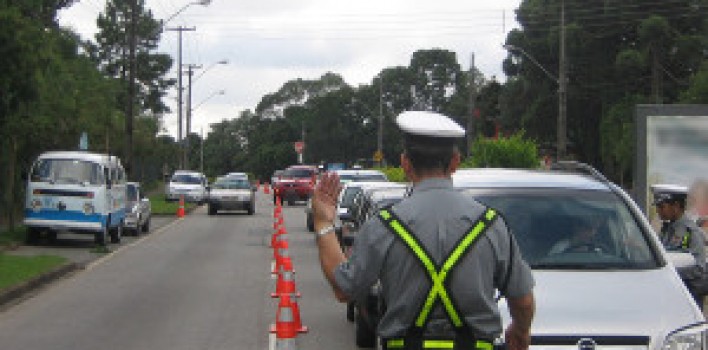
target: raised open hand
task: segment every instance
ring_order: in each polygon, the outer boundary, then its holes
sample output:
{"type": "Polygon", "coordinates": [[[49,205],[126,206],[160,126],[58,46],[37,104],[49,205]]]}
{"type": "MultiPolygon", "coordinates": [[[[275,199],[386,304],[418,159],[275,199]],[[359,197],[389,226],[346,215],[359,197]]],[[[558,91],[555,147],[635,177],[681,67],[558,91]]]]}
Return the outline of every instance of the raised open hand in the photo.
{"type": "Polygon", "coordinates": [[[339,177],[336,173],[324,173],[315,188],[312,203],[313,217],[317,225],[318,221],[323,224],[329,224],[333,223],[336,217],[336,207],[339,194],[342,188],[339,177]]]}

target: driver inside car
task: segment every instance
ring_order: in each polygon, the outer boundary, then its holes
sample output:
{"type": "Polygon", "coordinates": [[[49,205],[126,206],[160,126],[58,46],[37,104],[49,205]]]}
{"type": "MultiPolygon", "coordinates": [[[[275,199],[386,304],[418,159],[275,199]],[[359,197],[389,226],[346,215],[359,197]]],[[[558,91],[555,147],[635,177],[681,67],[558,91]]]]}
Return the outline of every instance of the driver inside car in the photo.
{"type": "Polygon", "coordinates": [[[603,252],[605,245],[598,241],[599,239],[597,232],[600,225],[600,220],[593,218],[586,218],[576,218],[571,222],[572,232],[571,237],[562,238],[552,246],[549,252],[549,255],[573,252],[603,252]]]}

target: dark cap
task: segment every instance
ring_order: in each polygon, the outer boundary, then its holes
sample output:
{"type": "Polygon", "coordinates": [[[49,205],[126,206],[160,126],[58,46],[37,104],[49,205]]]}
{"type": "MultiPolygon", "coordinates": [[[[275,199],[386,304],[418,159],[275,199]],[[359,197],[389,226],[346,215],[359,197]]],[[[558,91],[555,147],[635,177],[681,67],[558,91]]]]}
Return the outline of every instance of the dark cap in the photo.
{"type": "Polygon", "coordinates": [[[681,202],[685,202],[687,198],[688,192],[688,188],[685,186],[669,184],[658,184],[650,186],[654,195],[654,200],[652,204],[657,205],[664,203],[681,202]]]}

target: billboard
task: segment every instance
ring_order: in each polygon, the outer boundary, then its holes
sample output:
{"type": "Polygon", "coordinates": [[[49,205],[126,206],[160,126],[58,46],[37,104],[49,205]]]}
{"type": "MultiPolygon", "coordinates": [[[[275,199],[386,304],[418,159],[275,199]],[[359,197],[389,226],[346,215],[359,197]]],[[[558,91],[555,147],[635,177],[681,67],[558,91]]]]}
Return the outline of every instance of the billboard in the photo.
{"type": "Polygon", "coordinates": [[[708,105],[637,105],[636,110],[636,149],[634,179],[634,196],[636,201],[652,221],[656,220],[655,210],[651,205],[652,199],[651,186],[655,184],[673,184],[690,187],[688,212],[695,217],[708,215],[708,179],[708,105]]]}

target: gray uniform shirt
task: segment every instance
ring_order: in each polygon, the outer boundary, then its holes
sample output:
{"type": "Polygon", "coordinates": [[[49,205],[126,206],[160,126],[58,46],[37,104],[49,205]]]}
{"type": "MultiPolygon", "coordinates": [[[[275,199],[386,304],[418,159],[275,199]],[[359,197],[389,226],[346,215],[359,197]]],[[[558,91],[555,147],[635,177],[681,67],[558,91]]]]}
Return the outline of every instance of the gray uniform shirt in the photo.
{"type": "MultiPolygon", "coordinates": [[[[387,308],[378,326],[378,334],[383,338],[403,336],[418,315],[431,287],[427,274],[417,256],[392,232],[386,227],[378,217],[373,217],[360,228],[352,253],[348,261],[339,265],[335,273],[335,280],[338,287],[351,298],[357,300],[366,295],[377,280],[381,282],[383,295],[387,308]]],[[[478,338],[493,340],[502,333],[501,317],[494,298],[495,290],[501,287],[510,271],[506,293],[508,297],[521,297],[531,292],[534,282],[530,268],[523,259],[515,242],[502,218],[498,217],[496,221],[457,264],[447,278],[448,291],[454,299],[460,313],[478,338]]],[[[443,179],[428,179],[417,184],[410,195],[392,208],[430,254],[431,259],[439,266],[449,255],[461,237],[467,233],[486,208],[471,198],[452,189],[452,181],[443,179]]],[[[453,334],[443,307],[438,299],[431,314],[426,332],[441,335],[453,334]]]]}
{"type": "Polygon", "coordinates": [[[703,271],[705,267],[706,258],[705,247],[705,239],[703,231],[689,218],[684,214],[681,218],[662,227],[661,234],[661,240],[664,246],[668,249],[683,249],[683,242],[685,237],[690,233],[690,237],[687,250],[693,255],[696,262],[694,266],[690,268],[678,271],[682,278],[691,279],[701,277],[703,271]]]}

